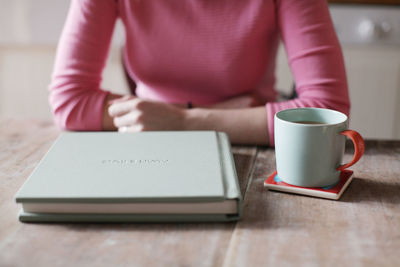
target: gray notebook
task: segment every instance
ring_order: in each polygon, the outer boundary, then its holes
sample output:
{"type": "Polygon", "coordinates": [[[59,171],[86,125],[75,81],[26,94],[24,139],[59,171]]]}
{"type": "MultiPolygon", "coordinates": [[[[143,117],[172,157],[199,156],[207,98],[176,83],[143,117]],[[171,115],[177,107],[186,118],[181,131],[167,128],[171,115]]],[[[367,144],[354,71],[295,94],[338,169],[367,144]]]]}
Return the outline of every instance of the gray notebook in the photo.
{"type": "Polygon", "coordinates": [[[135,133],[97,132],[65,132],[61,134],[16,195],[16,200],[22,207],[19,216],[20,221],[43,222],[128,222],[132,221],[143,222],[204,221],[228,221],[240,219],[241,210],[241,196],[236,172],[228,138],[225,133],[209,131],[188,131],[184,132],[149,132],[135,133]]]}

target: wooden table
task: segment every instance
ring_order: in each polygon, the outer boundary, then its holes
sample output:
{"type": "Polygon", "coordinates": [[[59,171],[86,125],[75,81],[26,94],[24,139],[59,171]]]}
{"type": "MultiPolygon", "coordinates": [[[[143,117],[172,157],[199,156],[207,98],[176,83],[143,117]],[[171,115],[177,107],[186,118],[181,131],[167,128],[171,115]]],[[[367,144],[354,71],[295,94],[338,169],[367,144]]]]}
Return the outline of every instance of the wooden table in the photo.
{"type": "MultiPolygon", "coordinates": [[[[14,200],[14,195],[60,132],[50,123],[35,121],[0,120],[0,266],[267,266],[301,265],[307,266],[400,266],[400,141],[368,141],[365,155],[358,164],[354,166],[355,178],[339,202],[335,201],[268,191],[263,188],[263,181],[275,168],[274,150],[270,148],[254,147],[234,147],[234,155],[244,201],[244,218],[236,223],[168,224],[22,224],[17,219],[18,207],[14,200]]],[[[350,159],[352,147],[345,154],[346,160],[350,159]]]]}

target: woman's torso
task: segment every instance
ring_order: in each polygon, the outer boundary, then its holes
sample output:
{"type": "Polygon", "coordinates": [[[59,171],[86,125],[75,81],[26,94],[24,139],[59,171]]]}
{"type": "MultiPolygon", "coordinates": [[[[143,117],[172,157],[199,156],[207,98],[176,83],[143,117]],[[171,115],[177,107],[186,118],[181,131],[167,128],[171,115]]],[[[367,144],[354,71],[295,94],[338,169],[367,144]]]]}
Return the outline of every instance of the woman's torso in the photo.
{"type": "Polygon", "coordinates": [[[248,93],[254,93],[261,100],[265,102],[274,100],[275,96],[274,88],[274,77],[275,59],[278,41],[278,34],[275,11],[274,0],[255,0],[249,1],[233,0],[215,1],[197,0],[129,1],[119,1],[119,14],[125,26],[126,34],[126,41],[124,49],[124,61],[129,73],[138,85],[136,92],[138,96],[150,99],[176,103],[182,103],[190,101],[196,104],[209,104],[223,100],[233,96],[248,93]]]}

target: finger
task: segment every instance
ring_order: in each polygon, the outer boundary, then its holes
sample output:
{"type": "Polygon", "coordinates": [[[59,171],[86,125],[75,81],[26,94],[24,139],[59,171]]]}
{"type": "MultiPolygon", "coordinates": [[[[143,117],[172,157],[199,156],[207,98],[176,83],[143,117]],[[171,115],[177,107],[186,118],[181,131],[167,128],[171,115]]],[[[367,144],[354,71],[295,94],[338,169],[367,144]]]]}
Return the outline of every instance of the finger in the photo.
{"type": "Polygon", "coordinates": [[[137,96],[129,95],[125,95],[123,96],[118,98],[112,99],[107,102],[110,106],[111,105],[115,103],[121,102],[131,99],[135,98],[137,96]]]}
{"type": "Polygon", "coordinates": [[[112,117],[121,116],[128,113],[133,110],[135,109],[135,103],[137,102],[138,98],[131,98],[133,99],[129,99],[122,101],[117,102],[112,104],[108,109],[109,115],[112,117]]]}
{"type": "Polygon", "coordinates": [[[124,127],[128,127],[137,124],[138,119],[139,115],[138,112],[132,111],[130,112],[125,114],[121,116],[114,117],[113,122],[116,128],[124,127]]]}
{"type": "Polygon", "coordinates": [[[118,132],[122,133],[126,133],[139,132],[143,131],[143,128],[137,125],[133,126],[131,126],[129,127],[125,126],[118,128],[118,132]]]}
{"type": "Polygon", "coordinates": [[[123,126],[119,128],[118,127],[118,132],[125,133],[123,132],[127,132],[128,128],[127,126],[123,126]]]}

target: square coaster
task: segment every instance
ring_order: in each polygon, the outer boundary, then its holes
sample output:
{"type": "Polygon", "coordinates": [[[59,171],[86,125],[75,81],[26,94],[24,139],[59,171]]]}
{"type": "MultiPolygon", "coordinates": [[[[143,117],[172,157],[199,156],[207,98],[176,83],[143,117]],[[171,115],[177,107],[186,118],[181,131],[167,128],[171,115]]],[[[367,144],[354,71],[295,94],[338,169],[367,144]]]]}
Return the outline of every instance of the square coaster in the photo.
{"type": "Polygon", "coordinates": [[[339,182],[333,185],[328,186],[324,187],[313,187],[315,188],[307,187],[302,187],[288,184],[280,180],[278,176],[276,171],[267,178],[264,183],[264,186],[270,190],[280,191],[285,192],[305,195],[336,200],[338,200],[353,179],[353,171],[349,170],[345,170],[340,172],[340,178],[339,182]]]}

